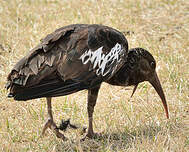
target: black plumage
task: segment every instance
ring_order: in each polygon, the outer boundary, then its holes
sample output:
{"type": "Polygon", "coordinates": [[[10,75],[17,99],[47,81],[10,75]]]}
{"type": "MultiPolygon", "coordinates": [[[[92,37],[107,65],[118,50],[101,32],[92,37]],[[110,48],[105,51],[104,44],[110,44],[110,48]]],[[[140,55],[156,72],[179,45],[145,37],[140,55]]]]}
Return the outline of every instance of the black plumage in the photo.
{"type": "Polygon", "coordinates": [[[84,89],[88,89],[88,107],[89,127],[87,135],[89,137],[93,137],[94,135],[92,124],[93,118],[93,113],[101,83],[104,82],[114,85],[123,86],[129,86],[134,85],[136,90],[138,83],[145,81],[149,81],[154,87],[160,96],[166,110],[167,118],[168,116],[168,112],[165,97],[155,70],[156,64],[152,55],[147,51],[141,48],[132,49],[128,51],[128,42],[122,33],[110,27],[95,24],[91,25],[85,24],[74,24],[58,29],[54,32],[48,35],[42,40],[40,44],[30,51],[28,55],[21,59],[13,68],[8,76],[7,89],[10,89],[9,97],[12,97],[16,100],[26,100],[44,97],[48,98],[47,100],[49,119],[45,125],[43,130],[43,134],[48,127],[55,130],[56,136],[65,139],[64,135],[59,132],[59,129],[56,125],[53,120],[51,102],[51,98],[54,97],[67,95],[84,89]]]}
{"type": "Polygon", "coordinates": [[[128,46],[127,41],[123,35],[119,32],[109,27],[97,25],[80,25],[76,24],[61,28],[50,34],[45,38],[42,41],[38,46],[31,50],[29,54],[18,62],[15,66],[11,72],[8,77],[9,84],[12,84],[11,91],[10,91],[15,100],[25,100],[43,97],[52,97],[64,95],[72,93],[83,89],[87,89],[95,86],[101,83],[103,79],[107,79],[113,75],[121,66],[124,62],[124,56],[127,56],[128,46]],[[99,64],[93,69],[94,63],[83,64],[80,58],[82,54],[86,53],[89,49],[91,52],[95,52],[99,48],[103,46],[102,54],[106,54],[118,43],[121,45],[122,49],[119,55],[120,62],[114,61],[109,68],[112,70],[105,76],[101,75],[97,76],[95,72],[99,68],[99,64]]]}

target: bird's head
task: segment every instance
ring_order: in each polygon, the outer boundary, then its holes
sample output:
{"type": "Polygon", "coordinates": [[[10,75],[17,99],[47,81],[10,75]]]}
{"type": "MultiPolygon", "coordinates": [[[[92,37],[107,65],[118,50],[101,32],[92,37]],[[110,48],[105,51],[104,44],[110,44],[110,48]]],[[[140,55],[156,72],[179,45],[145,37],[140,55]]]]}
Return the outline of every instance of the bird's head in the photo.
{"type": "Polygon", "coordinates": [[[156,72],[156,62],[153,56],[146,50],[142,48],[135,48],[129,50],[128,59],[127,63],[131,73],[130,74],[129,82],[130,84],[128,85],[133,85],[135,86],[133,90],[133,92],[131,96],[132,97],[137,88],[137,87],[140,82],[147,81],[153,86],[160,97],[164,106],[167,118],[169,118],[168,109],[166,99],[160,82],[156,72]]]}
{"type": "Polygon", "coordinates": [[[149,81],[151,84],[157,76],[155,69],[156,69],[156,62],[153,56],[146,50],[142,48],[133,48],[135,49],[130,49],[128,55],[127,61],[125,65],[125,69],[126,74],[129,74],[129,78],[128,82],[129,84],[127,85],[132,85],[136,86],[137,85],[141,82],[145,81],[149,81]]]}
{"type": "Polygon", "coordinates": [[[153,86],[160,97],[164,106],[167,118],[169,118],[167,104],[165,96],[158,77],[156,71],[156,62],[153,56],[146,50],[142,48],[134,48],[129,50],[127,59],[126,63],[124,65],[112,79],[110,83],[111,84],[115,85],[128,86],[134,86],[133,92],[131,96],[132,97],[136,90],[139,83],[146,81],[151,82],[149,83],[153,86]]]}

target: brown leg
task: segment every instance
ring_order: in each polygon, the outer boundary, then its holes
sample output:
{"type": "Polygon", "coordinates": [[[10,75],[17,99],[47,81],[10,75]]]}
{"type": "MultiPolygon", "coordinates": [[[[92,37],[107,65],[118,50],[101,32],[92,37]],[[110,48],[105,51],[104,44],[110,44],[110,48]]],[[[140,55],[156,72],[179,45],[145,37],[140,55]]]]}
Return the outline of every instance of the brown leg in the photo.
{"type": "Polygon", "coordinates": [[[88,132],[86,136],[90,138],[94,137],[95,135],[93,129],[93,117],[94,107],[95,107],[98,94],[100,87],[100,86],[93,88],[88,90],[88,102],[87,106],[88,114],[89,125],[88,132]]]}
{"type": "Polygon", "coordinates": [[[65,140],[66,139],[64,135],[63,134],[59,132],[59,128],[58,130],[57,127],[54,121],[53,122],[52,107],[51,102],[52,98],[50,97],[45,99],[47,99],[48,114],[48,118],[49,117],[43,128],[42,134],[43,136],[45,132],[47,128],[48,128],[52,129],[54,133],[55,133],[57,137],[62,139],[65,140]]]}

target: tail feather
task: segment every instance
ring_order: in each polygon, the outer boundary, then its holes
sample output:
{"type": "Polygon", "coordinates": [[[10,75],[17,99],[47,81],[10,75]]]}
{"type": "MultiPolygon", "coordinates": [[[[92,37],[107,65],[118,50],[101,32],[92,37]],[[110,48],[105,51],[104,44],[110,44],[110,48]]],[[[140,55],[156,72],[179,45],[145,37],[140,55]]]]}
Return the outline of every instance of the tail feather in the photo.
{"type": "Polygon", "coordinates": [[[83,82],[65,81],[67,82],[62,81],[55,80],[47,82],[43,83],[27,88],[22,89],[22,91],[19,91],[14,95],[14,99],[17,100],[26,100],[39,98],[44,97],[54,97],[67,95],[84,89],[88,89],[89,87],[88,85],[83,82]]]}

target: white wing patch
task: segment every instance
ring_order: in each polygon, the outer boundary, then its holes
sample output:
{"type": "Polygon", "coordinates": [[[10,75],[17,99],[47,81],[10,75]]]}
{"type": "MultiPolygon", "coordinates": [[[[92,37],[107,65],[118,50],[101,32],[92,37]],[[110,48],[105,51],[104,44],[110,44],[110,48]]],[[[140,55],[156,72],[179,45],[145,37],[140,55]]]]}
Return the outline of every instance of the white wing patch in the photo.
{"type": "Polygon", "coordinates": [[[120,57],[123,52],[122,46],[118,43],[111,49],[111,51],[107,54],[103,54],[103,50],[102,52],[103,46],[99,48],[95,51],[91,51],[90,49],[85,52],[85,53],[81,55],[79,59],[81,59],[81,60],[83,64],[87,64],[89,61],[92,65],[93,63],[93,69],[97,69],[96,72],[97,75],[101,75],[104,76],[111,72],[112,74],[115,71],[116,67],[117,66],[113,67],[111,65],[116,63],[114,62],[120,62],[120,57]]]}

